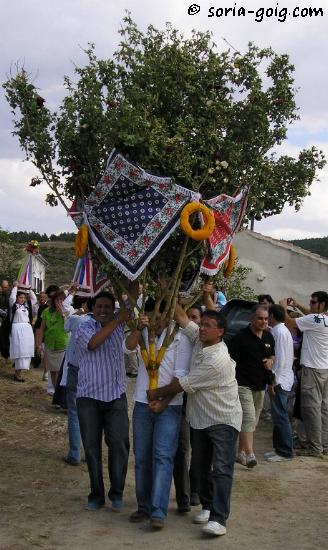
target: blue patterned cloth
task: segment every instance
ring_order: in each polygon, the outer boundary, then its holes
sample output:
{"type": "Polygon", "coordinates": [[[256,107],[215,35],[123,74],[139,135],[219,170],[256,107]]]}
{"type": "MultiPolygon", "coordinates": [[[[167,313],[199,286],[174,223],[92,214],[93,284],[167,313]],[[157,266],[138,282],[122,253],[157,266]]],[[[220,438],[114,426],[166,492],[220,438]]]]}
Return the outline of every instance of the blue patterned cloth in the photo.
{"type": "Polygon", "coordinates": [[[86,201],[84,207],[84,217],[88,224],[91,239],[102,251],[105,256],[125,275],[132,280],[137,278],[179,224],[179,218],[182,208],[191,200],[192,194],[190,190],[174,184],[170,178],[156,176],[134,165],[114,150],[108,160],[105,172],[95,189],[86,201]]]}

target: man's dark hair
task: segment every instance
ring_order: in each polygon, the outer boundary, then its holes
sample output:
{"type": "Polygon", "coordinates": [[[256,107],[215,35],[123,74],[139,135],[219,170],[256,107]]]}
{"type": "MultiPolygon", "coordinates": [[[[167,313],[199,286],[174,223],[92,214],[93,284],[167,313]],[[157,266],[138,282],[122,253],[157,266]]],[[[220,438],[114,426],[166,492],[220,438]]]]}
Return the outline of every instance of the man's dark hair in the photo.
{"type": "Polygon", "coordinates": [[[266,294],[262,294],[258,295],[258,302],[260,303],[264,301],[265,300],[269,302],[271,304],[276,304],[271,296],[272,295],[266,294]]]}
{"type": "Polygon", "coordinates": [[[72,303],[72,305],[74,309],[78,309],[82,308],[83,304],[89,299],[86,297],[81,296],[77,295],[74,295],[72,303]]]}
{"type": "Polygon", "coordinates": [[[203,312],[202,307],[202,306],[198,304],[194,304],[188,308],[187,311],[188,311],[192,309],[196,309],[200,314],[201,316],[203,312]]]}
{"type": "Polygon", "coordinates": [[[94,302],[94,297],[89,297],[87,300],[87,306],[88,312],[91,312],[93,308],[94,302]]]}
{"type": "MultiPolygon", "coordinates": [[[[150,297],[149,296],[146,300],[144,308],[144,312],[146,313],[150,313],[154,311],[156,303],[156,300],[150,297]]],[[[165,309],[166,305],[166,301],[164,300],[160,303],[159,312],[162,313],[163,313],[165,309]]]]}
{"type": "Polygon", "coordinates": [[[93,303],[92,308],[94,307],[98,299],[103,298],[105,298],[111,301],[113,309],[115,309],[115,297],[111,293],[106,291],[102,291],[93,298],[93,303]]]}
{"type": "Polygon", "coordinates": [[[262,304],[256,304],[252,307],[251,312],[251,318],[253,318],[258,310],[262,310],[268,313],[268,307],[262,304]]]}
{"type": "Polygon", "coordinates": [[[324,291],[315,291],[315,292],[311,294],[311,298],[317,298],[318,302],[320,303],[324,303],[325,305],[325,311],[327,311],[328,307],[328,293],[324,291]]]}
{"type": "Polygon", "coordinates": [[[275,320],[280,323],[282,323],[284,322],[286,317],[284,308],[280,305],[278,304],[274,304],[269,307],[269,315],[272,315],[275,320]]]}
{"type": "Polygon", "coordinates": [[[52,284],[50,285],[49,285],[45,291],[45,292],[49,298],[50,296],[50,295],[58,291],[60,286],[52,284]]]}
{"type": "Polygon", "coordinates": [[[205,310],[202,314],[202,318],[205,317],[216,320],[217,328],[224,329],[224,333],[227,329],[227,323],[226,319],[219,311],[213,310],[205,310]]]}

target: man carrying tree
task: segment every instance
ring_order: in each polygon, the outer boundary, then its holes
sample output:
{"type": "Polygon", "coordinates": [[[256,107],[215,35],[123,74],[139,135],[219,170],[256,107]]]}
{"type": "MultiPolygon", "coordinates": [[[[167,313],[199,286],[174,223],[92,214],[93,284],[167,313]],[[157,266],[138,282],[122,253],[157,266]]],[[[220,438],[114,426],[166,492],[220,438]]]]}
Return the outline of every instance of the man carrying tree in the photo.
{"type": "MultiPolygon", "coordinates": [[[[133,353],[137,348],[139,367],[134,396],[135,402],[133,414],[133,438],[134,442],[136,494],[138,509],[130,517],[131,522],[140,522],[150,519],[150,523],[153,528],[160,529],[164,527],[164,522],[166,518],[173,472],[174,460],[177,448],[181,421],[182,405],[182,394],[170,396],[163,399],[155,399],[148,403],[147,390],[149,386],[149,379],[139,346],[141,334],[145,340],[149,340],[149,322],[156,332],[155,343],[157,351],[162,347],[167,330],[167,321],[161,318],[164,306],[163,301],[157,317],[155,310],[155,301],[149,297],[145,305],[145,314],[140,315],[136,329],[126,339],[124,352],[133,353]]],[[[168,384],[175,377],[184,377],[189,370],[192,349],[189,339],[179,330],[173,341],[168,347],[160,364],[158,376],[158,382],[159,386],[168,384]]]]}
{"type": "Polygon", "coordinates": [[[121,309],[114,315],[115,297],[106,291],[100,293],[95,297],[92,310],[93,316],[80,325],[75,335],[75,339],[78,346],[78,360],[79,372],[77,390],[77,408],[82,440],[89,472],[91,490],[85,505],[86,510],[95,510],[101,508],[105,502],[105,498],[102,463],[102,439],[104,434],[106,444],[109,450],[108,455],[108,467],[110,482],[110,487],[108,495],[114,511],[119,511],[123,505],[123,492],[127,470],[129,450],[129,425],[126,392],[126,379],[123,355],[124,324],[130,315],[127,309],[121,309]]]}
{"type": "Polygon", "coordinates": [[[206,310],[202,316],[200,327],[190,321],[181,307],[177,305],[175,318],[185,334],[194,345],[192,360],[189,374],[175,379],[168,385],[148,392],[149,401],[171,398],[177,393],[184,391],[188,393],[187,406],[187,418],[194,431],[194,450],[197,454],[197,462],[200,474],[200,484],[199,493],[202,509],[194,518],[194,523],[203,524],[203,533],[215,536],[224,535],[226,531],[226,523],[230,510],[230,502],[237,440],[241,425],[242,415],[235,375],[235,363],[230,357],[226,346],[222,339],[226,326],[225,318],[217,311],[206,310]]]}

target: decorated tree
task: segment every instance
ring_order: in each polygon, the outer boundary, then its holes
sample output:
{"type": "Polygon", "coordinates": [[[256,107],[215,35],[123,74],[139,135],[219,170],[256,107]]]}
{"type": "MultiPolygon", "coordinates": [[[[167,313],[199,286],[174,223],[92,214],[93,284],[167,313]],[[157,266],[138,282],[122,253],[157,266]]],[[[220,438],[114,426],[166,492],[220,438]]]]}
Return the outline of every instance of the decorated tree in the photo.
{"type": "Polygon", "coordinates": [[[205,199],[220,193],[232,194],[245,185],[250,186],[248,210],[266,216],[280,213],[286,202],[298,209],[308,193],[317,171],[324,163],[323,153],[313,148],[301,151],[297,159],[274,152],[286,137],[288,126],[298,118],[292,66],[287,55],[278,55],[269,48],[260,49],[250,43],[245,55],[232,51],[218,52],[210,34],[194,31],[190,39],[183,38],[169,23],[163,32],[151,26],[142,34],[128,14],[124,19],[119,47],[111,59],[98,60],[93,44],[85,51],[89,63],[81,68],[76,66],[74,78],[63,77],[67,93],[57,113],[51,112],[24,67],[20,69],[4,83],[8,101],[15,116],[14,131],[27,158],[32,160],[38,170],[31,182],[32,187],[45,180],[51,189],[46,201],[52,205],[90,193],[102,173],[106,158],[114,146],[141,166],[155,173],[169,175],[182,185],[201,192],[205,199]]]}
{"type": "MultiPolygon", "coordinates": [[[[278,148],[286,137],[288,126],[298,118],[292,66],[287,55],[277,55],[271,48],[259,49],[251,43],[244,54],[231,50],[220,52],[212,40],[211,34],[194,31],[190,38],[185,38],[169,24],[161,31],[151,26],[143,34],[127,13],[120,31],[121,39],[118,49],[109,60],[97,59],[92,43],[85,52],[88,63],[83,67],[76,67],[74,78],[64,77],[66,93],[57,113],[50,111],[25,68],[17,68],[4,85],[8,101],[15,116],[14,131],[27,158],[35,164],[37,172],[30,185],[35,187],[44,181],[51,188],[46,200],[52,207],[60,203],[68,210],[71,199],[84,206],[99,181],[97,192],[103,193],[105,161],[115,147],[125,158],[155,175],[169,177],[182,188],[201,194],[202,200],[206,201],[220,194],[234,195],[248,187],[248,203],[246,217],[278,214],[287,202],[298,210],[324,161],[323,153],[315,148],[301,151],[298,158],[277,154],[278,148]]],[[[195,241],[177,231],[168,239],[143,275],[144,282],[156,279],[158,305],[165,295],[167,304],[162,315],[171,316],[180,286],[183,271],[195,264],[208,252],[205,240],[195,241]],[[158,287],[157,279],[163,275],[169,282],[158,287]]],[[[106,267],[115,286],[122,290],[126,285],[112,263],[106,267]]],[[[105,172],[109,182],[111,173],[105,172]]],[[[132,178],[139,179],[137,171],[132,178]]],[[[101,244],[98,237],[92,241],[101,244]]]]}

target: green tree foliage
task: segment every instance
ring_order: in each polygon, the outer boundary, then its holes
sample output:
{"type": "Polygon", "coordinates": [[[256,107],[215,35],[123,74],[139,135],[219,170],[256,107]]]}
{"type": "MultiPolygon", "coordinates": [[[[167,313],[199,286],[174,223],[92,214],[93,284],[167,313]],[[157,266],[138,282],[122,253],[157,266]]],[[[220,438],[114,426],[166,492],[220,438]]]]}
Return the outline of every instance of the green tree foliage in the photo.
{"type": "Polygon", "coordinates": [[[287,55],[277,55],[271,48],[261,49],[250,43],[245,54],[229,51],[219,52],[210,34],[194,31],[191,38],[185,38],[169,24],[161,32],[150,25],[145,33],[141,32],[128,14],[120,31],[121,43],[111,59],[97,59],[93,44],[86,51],[88,63],[83,67],[76,67],[74,78],[64,77],[64,84],[67,93],[57,113],[49,110],[25,69],[20,69],[4,83],[7,98],[15,118],[14,131],[28,159],[32,160],[39,172],[30,184],[34,186],[45,180],[51,189],[46,202],[55,206],[59,201],[67,208],[65,198],[86,197],[97,182],[108,154],[115,147],[146,169],[156,173],[171,176],[182,185],[200,191],[206,199],[222,193],[233,194],[246,184],[250,186],[248,215],[260,214],[264,217],[280,213],[286,202],[298,209],[316,176],[316,171],[324,166],[323,153],[314,147],[301,151],[298,159],[273,153],[286,137],[288,126],[299,117],[295,103],[294,70],[287,55]]]}
{"type": "Polygon", "coordinates": [[[50,235],[49,240],[52,242],[58,241],[65,242],[73,242],[75,239],[76,234],[75,233],[67,232],[63,232],[57,235],[53,234],[50,235]]]}
{"type": "Polygon", "coordinates": [[[21,246],[20,248],[11,237],[10,233],[0,228],[0,279],[6,279],[11,282],[17,278],[18,267],[22,257],[22,253],[21,246]]]}
{"type": "Polygon", "coordinates": [[[223,292],[228,300],[235,298],[249,300],[253,301],[253,300],[257,301],[257,297],[253,290],[247,283],[247,278],[248,274],[252,271],[249,267],[243,265],[237,260],[233,271],[230,277],[226,279],[220,271],[216,276],[213,281],[217,288],[223,292]]]}
{"type": "Polygon", "coordinates": [[[50,239],[49,238],[47,234],[41,234],[37,232],[31,231],[32,232],[26,231],[20,231],[16,232],[8,232],[8,236],[9,235],[11,240],[15,242],[23,243],[27,243],[32,240],[36,240],[40,242],[46,242],[50,239]]]}
{"type": "Polygon", "coordinates": [[[315,253],[328,258],[328,237],[323,237],[321,238],[312,238],[295,240],[291,241],[293,244],[311,252],[315,253]]]}
{"type": "Polygon", "coordinates": [[[6,233],[11,241],[22,243],[27,243],[32,240],[36,240],[40,242],[57,241],[70,242],[74,241],[75,237],[75,233],[69,232],[63,232],[57,235],[52,233],[49,237],[46,233],[42,234],[32,231],[23,231],[11,232],[7,231],[6,233]]]}

